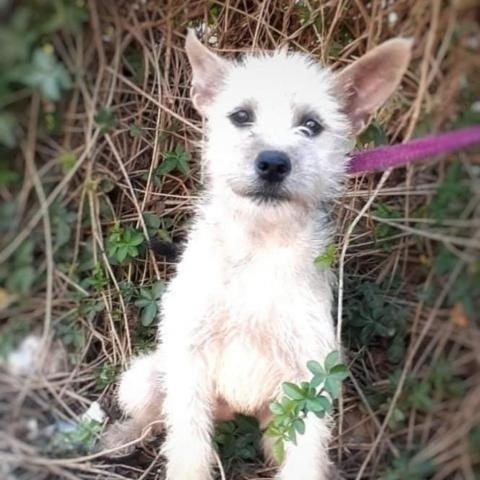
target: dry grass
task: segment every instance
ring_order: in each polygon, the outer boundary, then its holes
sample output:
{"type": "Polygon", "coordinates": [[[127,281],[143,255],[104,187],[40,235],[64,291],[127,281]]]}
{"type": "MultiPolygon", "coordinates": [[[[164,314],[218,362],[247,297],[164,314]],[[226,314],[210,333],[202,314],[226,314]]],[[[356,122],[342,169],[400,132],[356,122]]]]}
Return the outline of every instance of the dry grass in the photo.
{"type": "MultiPolygon", "coordinates": [[[[60,134],[45,137],[38,123],[39,98],[32,98],[27,139],[14,162],[25,177],[19,191],[0,190],[1,201],[17,199],[21,207],[17,219],[0,241],[0,263],[8,262],[25,239],[36,238],[35,267],[42,277],[29,296],[0,309],[3,334],[21,319],[42,334],[47,346],[40,360],[49,365],[49,347],[56,338],[65,339],[65,320],[75,318],[66,329],[84,336],[76,355],[63,372],[31,376],[23,381],[0,371],[0,464],[8,465],[1,478],[70,479],[119,478],[160,479],[162,462],[155,449],[147,445],[140,454],[119,464],[96,455],[62,455],[49,452],[41,436],[27,436],[33,418],[42,427],[57,419],[75,419],[96,399],[115,418],[114,385],[98,388],[95,373],[106,361],[120,371],[138,346],[139,314],[120,286],[127,281],[139,286],[167,279],[175,266],[147,250],[127,266],[112,265],[105,253],[105,240],[114,224],[134,227],[146,232],[142,212],[170,219],[168,230],[175,241],[182,238],[202,179],[194,143],[200,138],[202,126],[188,99],[189,70],[182,47],[186,27],[190,22],[210,24],[210,42],[220,51],[233,56],[246,51],[288,44],[292,49],[310,53],[324,63],[339,67],[383,40],[398,35],[415,37],[414,59],[402,87],[376,118],[391,143],[425,132],[446,129],[465,106],[460,100],[462,79],[468,78],[478,97],[480,57],[470,46],[480,36],[471,25],[480,17],[474,1],[400,0],[391,2],[352,0],[295,2],[271,0],[184,1],[140,1],[94,2],[89,3],[90,19],[81,35],[57,37],[55,47],[70,70],[77,73],[75,87],[62,106],[63,118],[60,134]],[[89,318],[72,292],[84,289],[80,281],[90,274],[76,269],[84,249],[106,270],[107,285],[89,297],[102,306],[102,311],[89,318]],[[48,207],[55,202],[76,214],[66,260],[55,247],[56,222],[48,207]],[[193,156],[189,175],[171,172],[154,183],[154,170],[178,144],[193,156]],[[101,108],[113,112],[115,123],[104,133],[93,118],[101,108]],[[58,156],[73,151],[76,161],[66,173],[58,167],[58,156]]],[[[472,448],[471,429],[480,423],[480,323],[477,297],[475,315],[466,316],[460,304],[449,297],[452,290],[479,263],[480,221],[479,153],[460,153],[461,179],[473,193],[460,210],[436,220],[426,213],[454,157],[434,160],[388,173],[351,178],[346,195],[335,204],[340,277],[347,283],[341,284],[339,318],[350,310],[351,283],[374,282],[386,290],[388,303],[406,315],[406,351],[396,368],[384,356],[389,343],[378,339],[364,349],[348,344],[352,381],[347,382],[337,421],[339,426],[331,451],[348,479],[383,479],[393,457],[402,456],[413,446],[415,461],[429,460],[436,466],[433,474],[390,478],[479,479],[480,452],[472,448]],[[429,408],[410,404],[400,407],[405,417],[395,428],[391,423],[411,386],[425,384],[442,358],[454,372],[445,383],[461,382],[463,394],[447,396],[433,389],[429,408]],[[440,275],[434,268],[441,244],[453,254],[453,265],[440,275]],[[399,214],[387,218],[377,213],[380,204],[399,214]],[[383,405],[373,402],[372,393],[385,394],[383,405]],[[391,389],[388,377],[395,370],[401,373],[391,389]],[[379,238],[378,225],[390,228],[379,238]],[[420,292],[435,292],[429,300],[420,292]]],[[[241,465],[234,478],[272,478],[274,470],[258,465],[241,465]]],[[[153,333],[143,329],[143,340],[152,343],[153,333]]],[[[344,315],[343,330],[350,328],[344,315]]]]}

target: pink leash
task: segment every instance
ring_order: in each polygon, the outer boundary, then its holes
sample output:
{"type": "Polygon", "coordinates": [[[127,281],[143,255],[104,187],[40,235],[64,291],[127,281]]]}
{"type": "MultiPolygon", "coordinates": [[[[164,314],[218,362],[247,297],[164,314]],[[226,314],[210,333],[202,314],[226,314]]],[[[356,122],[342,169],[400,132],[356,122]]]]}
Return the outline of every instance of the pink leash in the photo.
{"type": "Polygon", "coordinates": [[[355,152],[351,154],[351,159],[348,173],[352,174],[363,172],[381,171],[391,167],[399,166],[431,156],[452,152],[474,144],[480,143],[480,125],[461,129],[447,133],[435,135],[431,135],[421,138],[412,140],[403,144],[399,144],[388,146],[384,146],[360,152],[355,152]]]}

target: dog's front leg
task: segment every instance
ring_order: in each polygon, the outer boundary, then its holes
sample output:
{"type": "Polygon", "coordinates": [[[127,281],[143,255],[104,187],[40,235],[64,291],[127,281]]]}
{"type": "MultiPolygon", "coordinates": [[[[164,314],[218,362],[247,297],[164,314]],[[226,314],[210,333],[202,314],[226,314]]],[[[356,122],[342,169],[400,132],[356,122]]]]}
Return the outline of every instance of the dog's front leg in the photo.
{"type": "Polygon", "coordinates": [[[328,445],[330,437],[330,427],[327,420],[323,419],[319,419],[310,413],[305,420],[306,426],[306,430],[304,434],[297,437],[297,445],[290,443],[286,444],[285,459],[278,476],[278,480],[332,480],[331,473],[331,465],[328,454],[328,445]]]}
{"type": "Polygon", "coordinates": [[[213,459],[212,432],[213,420],[211,395],[212,391],[202,359],[190,351],[180,352],[176,351],[166,359],[168,367],[165,374],[166,392],[164,411],[167,428],[167,436],[164,446],[164,452],[167,459],[167,480],[212,480],[211,467],[213,459]]]}

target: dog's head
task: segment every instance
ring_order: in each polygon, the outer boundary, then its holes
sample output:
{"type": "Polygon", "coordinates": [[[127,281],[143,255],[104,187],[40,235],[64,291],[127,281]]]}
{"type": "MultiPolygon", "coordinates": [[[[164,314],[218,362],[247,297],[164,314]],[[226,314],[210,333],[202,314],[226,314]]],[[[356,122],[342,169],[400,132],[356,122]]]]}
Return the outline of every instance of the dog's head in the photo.
{"type": "Polygon", "coordinates": [[[204,156],[213,194],[227,198],[244,199],[250,204],[261,204],[276,207],[281,204],[294,204],[313,207],[335,195],[341,186],[346,169],[346,155],[350,149],[353,134],[364,125],[373,112],[382,105],[398,85],[408,65],[411,52],[411,40],[393,39],[372,50],[339,73],[334,73],[301,54],[290,54],[281,50],[275,53],[247,56],[240,62],[229,61],[216,55],[199,42],[191,30],[187,35],[186,49],[193,73],[191,94],[194,106],[207,121],[207,132],[204,148],[204,156]]]}

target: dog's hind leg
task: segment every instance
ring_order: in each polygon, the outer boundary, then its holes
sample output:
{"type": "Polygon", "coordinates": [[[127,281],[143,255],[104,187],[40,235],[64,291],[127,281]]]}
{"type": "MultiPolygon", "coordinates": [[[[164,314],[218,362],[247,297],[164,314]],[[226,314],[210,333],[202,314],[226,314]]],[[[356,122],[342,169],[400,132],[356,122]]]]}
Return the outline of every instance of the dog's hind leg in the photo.
{"type": "Polygon", "coordinates": [[[297,446],[289,442],[285,449],[285,460],[278,475],[278,480],[331,480],[336,477],[332,475],[333,470],[328,454],[328,445],[330,438],[330,427],[327,420],[318,418],[310,414],[305,421],[306,425],[305,433],[297,437],[297,446]]]}
{"type": "MultiPolygon", "coordinates": [[[[120,407],[129,419],[122,422],[117,422],[109,427],[102,437],[100,445],[101,449],[114,449],[126,444],[133,442],[143,435],[148,427],[152,428],[150,433],[155,434],[160,432],[162,428],[160,422],[164,397],[160,367],[159,351],[150,354],[138,357],[132,361],[130,368],[121,375],[118,393],[118,399],[120,407]]],[[[117,454],[128,454],[133,450],[134,445],[119,450],[117,454]]]]}

